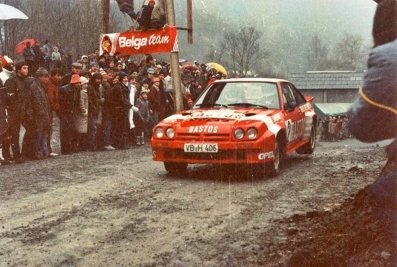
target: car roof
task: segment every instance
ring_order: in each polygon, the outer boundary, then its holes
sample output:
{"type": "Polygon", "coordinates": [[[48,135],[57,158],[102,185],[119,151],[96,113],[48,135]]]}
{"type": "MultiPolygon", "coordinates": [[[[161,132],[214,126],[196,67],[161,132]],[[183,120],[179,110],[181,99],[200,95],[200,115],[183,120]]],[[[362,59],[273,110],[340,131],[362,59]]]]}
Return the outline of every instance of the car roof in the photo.
{"type": "Polygon", "coordinates": [[[214,83],[218,83],[231,82],[229,83],[236,82],[270,82],[274,83],[279,82],[290,82],[286,80],[278,78],[234,78],[230,79],[223,79],[214,81],[214,83]]]}

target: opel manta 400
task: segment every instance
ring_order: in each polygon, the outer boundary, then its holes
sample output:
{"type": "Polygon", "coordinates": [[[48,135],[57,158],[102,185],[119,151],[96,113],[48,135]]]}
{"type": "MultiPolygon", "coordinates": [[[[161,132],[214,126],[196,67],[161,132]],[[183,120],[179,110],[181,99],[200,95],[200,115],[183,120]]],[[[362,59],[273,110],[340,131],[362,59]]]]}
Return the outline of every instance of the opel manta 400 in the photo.
{"type": "Polygon", "coordinates": [[[301,154],[310,154],[314,152],[316,141],[316,124],[317,118],[312,105],[313,98],[303,96],[291,82],[281,79],[248,78],[218,80],[208,87],[199,97],[192,108],[173,115],[164,119],[154,127],[151,142],[154,160],[164,162],[165,169],[171,173],[185,171],[188,164],[245,164],[262,170],[266,176],[275,176],[279,174],[283,157],[295,151],[301,154]]]}

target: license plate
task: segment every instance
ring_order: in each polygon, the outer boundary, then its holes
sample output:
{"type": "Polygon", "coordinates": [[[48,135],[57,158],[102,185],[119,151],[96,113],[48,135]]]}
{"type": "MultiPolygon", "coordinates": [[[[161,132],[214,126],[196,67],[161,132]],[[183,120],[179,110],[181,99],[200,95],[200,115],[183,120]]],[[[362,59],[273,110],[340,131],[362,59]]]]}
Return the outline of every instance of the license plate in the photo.
{"type": "Polygon", "coordinates": [[[186,143],[188,144],[184,144],[184,152],[191,153],[217,153],[218,151],[218,144],[214,143],[200,144],[194,144],[186,143]]]}

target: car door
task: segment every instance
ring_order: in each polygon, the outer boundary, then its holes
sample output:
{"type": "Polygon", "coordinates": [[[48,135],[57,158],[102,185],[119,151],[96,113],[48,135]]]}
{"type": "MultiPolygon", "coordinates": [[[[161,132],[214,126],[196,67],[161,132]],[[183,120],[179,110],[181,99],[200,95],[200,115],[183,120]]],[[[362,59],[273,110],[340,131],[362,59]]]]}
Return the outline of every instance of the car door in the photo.
{"type": "Polygon", "coordinates": [[[303,136],[304,131],[305,119],[305,114],[302,110],[301,106],[303,106],[306,102],[302,95],[300,94],[292,84],[285,82],[282,84],[283,102],[285,114],[285,123],[287,135],[288,144],[291,145],[301,140],[303,136]]]}

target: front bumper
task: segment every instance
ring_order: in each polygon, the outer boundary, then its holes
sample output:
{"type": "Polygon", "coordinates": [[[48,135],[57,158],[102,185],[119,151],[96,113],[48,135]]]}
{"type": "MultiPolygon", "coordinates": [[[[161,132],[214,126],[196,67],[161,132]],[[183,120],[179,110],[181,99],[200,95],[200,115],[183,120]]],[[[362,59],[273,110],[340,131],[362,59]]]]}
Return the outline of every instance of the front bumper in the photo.
{"type": "Polygon", "coordinates": [[[166,140],[152,139],[151,143],[153,155],[153,160],[158,161],[175,162],[193,164],[214,164],[218,163],[223,164],[256,164],[273,161],[273,155],[275,140],[274,136],[270,136],[268,137],[253,141],[238,141],[216,142],[218,145],[218,152],[212,153],[184,152],[184,143],[192,143],[185,140],[181,141],[177,140],[166,140]]]}

